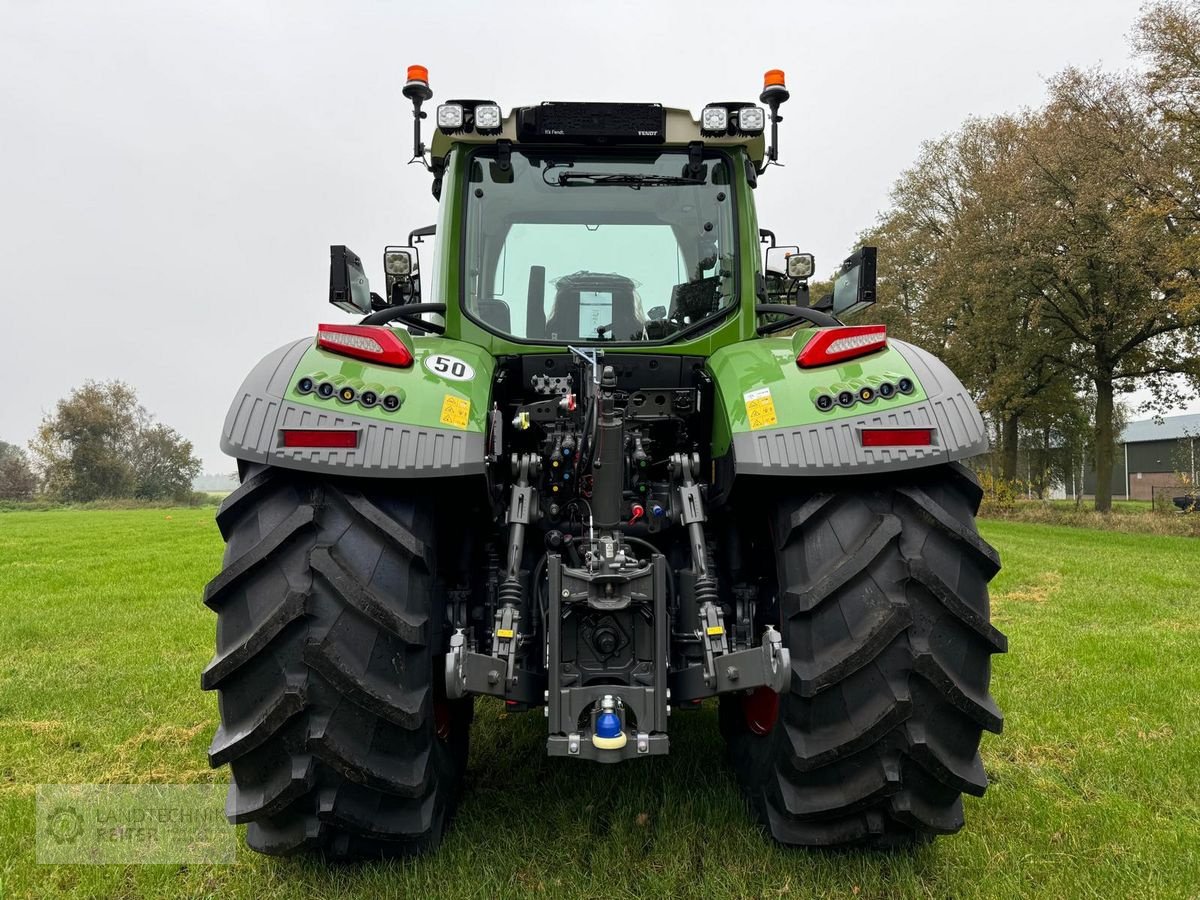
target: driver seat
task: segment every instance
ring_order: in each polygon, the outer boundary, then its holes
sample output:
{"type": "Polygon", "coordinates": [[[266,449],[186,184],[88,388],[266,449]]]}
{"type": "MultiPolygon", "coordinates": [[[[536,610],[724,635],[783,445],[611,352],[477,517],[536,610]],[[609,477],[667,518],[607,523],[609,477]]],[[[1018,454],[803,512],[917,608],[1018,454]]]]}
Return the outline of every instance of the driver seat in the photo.
{"type": "Polygon", "coordinates": [[[608,340],[625,341],[641,339],[645,324],[639,314],[634,281],[621,275],[579,272],[557,280],[555,300],[546,323],[546,335],[553,340],[596,340],[599,336],[594,333],[584,335],[580,333],[580,294],[593,292],[612,295],[611,329],[605,333],[608,340]]]}

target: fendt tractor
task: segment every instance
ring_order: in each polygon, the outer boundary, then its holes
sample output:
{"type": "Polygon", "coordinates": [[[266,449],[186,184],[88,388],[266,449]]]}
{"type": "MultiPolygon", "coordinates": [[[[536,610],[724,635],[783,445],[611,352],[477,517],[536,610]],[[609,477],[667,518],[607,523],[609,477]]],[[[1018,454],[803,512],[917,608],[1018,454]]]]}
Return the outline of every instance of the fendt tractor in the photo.
{"type": "Polygon", "coordinates": [[[780,106],[789,98],[782,71],[768,71],[759,102],[713,102],[700,115],[654,103],[545,102],[504,112],[490,99],[441,103],[428,147],[421,133],[431,95],[426,69],[412,66],[403,90],[414,111],[414,159],[431,175],[438,220],[383,251],[383,293],[372,292],[358,255],[332,246],[329,302],[361,321],[327,325],[266,355],[246,378],[225,419],[221,447],[238,461],[241,483],[217,514],[228,549],[204,600],[217,614],[217,651],[201,680],[219,693],[220,723],[208,757],[233,771],[226,812],[256,850],[275,855],[311,849],[331,858],[417,854],[437,846],[461,796],[475,696],[546,717],[546,753],[569,760],[632,764],[670,752],[673,720],[718,697],[718,724],[750,810],[783,845],[897,847],[963,827],[962,794],[982,795],[981,731],[999,732],[1003,718],[989,694],[990,658],[1007,644],[989,622],[988,584],[1000,562],[974,526],[981,490],[962,460],[986,450],[984,421],[961,382],[928,351],[888,337],[882,325],[842,323],[875,302],[876,248],[860,247],[837,269],[831,293],[810,298],[814,259],[758,227],[754,198],[759,179],[778,161],[780,106]]]}

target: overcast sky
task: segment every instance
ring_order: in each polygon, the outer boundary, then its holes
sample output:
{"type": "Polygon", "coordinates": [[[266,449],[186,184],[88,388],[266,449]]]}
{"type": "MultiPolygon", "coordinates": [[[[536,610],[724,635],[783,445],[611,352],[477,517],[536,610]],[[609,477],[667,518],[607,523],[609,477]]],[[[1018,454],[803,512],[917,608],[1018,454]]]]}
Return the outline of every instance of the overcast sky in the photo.
{"type": "Polygon", "coordinates": [[[709,100],[756,99],[764,69],[784,68],[792,98],[783,113],[780,168],[763,177],[758,194],[760,224],[816,253],[821,275],[852,249],[856,234],[873,221],[898,173],[915,159],[921,141],[954,129],[964,118],[1039,104],[1045,78],[1067,65],[1128,67],[1127,35],[1139,11],[1132,0],[994,3],[935,0],[777,4],[609,2],[304,3],[207,0],[202,3],[0,1],[0,325],[8,384],[0,400],[0,439],[24,445],[55,401],[86,379],[123,379],[136,387],[146,408],[193,440],[207,471],[233,471],[217,444],[226,408],[245,373],[267,351],[344,316],[327,305],[329,244],[347,243],[382,283],[381,248],[436,218],[428,176],[409,159],[412,114],[400,92],[407,63],[427,65],[436,98],[488,96],[509,107],[552,99],[656,101],[697,111],[709,100]]]}

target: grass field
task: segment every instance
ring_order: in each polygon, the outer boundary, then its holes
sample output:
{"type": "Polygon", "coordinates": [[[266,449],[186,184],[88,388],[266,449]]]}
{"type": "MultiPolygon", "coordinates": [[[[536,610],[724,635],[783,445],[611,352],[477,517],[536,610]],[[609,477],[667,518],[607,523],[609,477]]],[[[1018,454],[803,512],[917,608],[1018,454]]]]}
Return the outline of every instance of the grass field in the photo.
{"type": "Polygon", "coordinates": [[[242,848],[230,866],[42,866],[34,858],[34,793],[37,783],[222,781],[226,774],[209,770],[204,753],[216,725],[215,698],[198,690],[199,672],[211,655],[215,617],[200,603],[201,587],[219,566],[221,547],[210,508],[173,510],[59,511],[0,515],[0,898],[63,895],[79,897],[487,897],[524,895],[611,898],[643,896],[718,897],[1200,897],[1200,542],[1189,538],[1119,534],[1007,522],[984,522],[983,531],[1002,553],[1005,567],[994,584],[994,621],[1010,636],[1010,654],[995,659],[994,692],[1007,717],[1005,734],[985,737],[984,758],[993,785],[983,800],[967,799],[967,829],[919,850],[891,855],[786,851],[769,844],[747,818],[722,756],[713,707],[674,717],[671,757],[609,768],[544,758],[544,720],[537,715],[507,717],[497,706],[481,704],[475,727],[467,800],[439,855],[416,863],[325,868],[311,861],[265,859],[242,848]]]}

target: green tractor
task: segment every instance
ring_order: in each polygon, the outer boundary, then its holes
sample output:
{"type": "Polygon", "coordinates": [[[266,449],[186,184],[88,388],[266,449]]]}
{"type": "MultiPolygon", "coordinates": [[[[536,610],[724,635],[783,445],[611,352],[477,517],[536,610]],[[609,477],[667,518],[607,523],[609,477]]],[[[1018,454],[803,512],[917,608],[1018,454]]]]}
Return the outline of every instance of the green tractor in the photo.
{"type": "Polygon", "coordinates": [[[419,854],[438,845],[461,795],[475,696],[546,716],[549,755],[606,764],[668,754],[672,719],[717,696],[720,728],[751,811],[781,844],[898,846],[963,827],[962,793],[982,795],[987,782],[978,750],[983,729],[999,732],[1003,718],[989,694],[990,660],[1007,642],[989,623],[988,585],[1000,562],[974,526],[981,490],[962,460],[986,450],[985,424],[959,380],[929,352],[887,337],[884,326],[842,324],[875,301],[875,249],[863,246],[843,264],[828,297],[809,298],[812,256],[781,245],[756,222],[754,189],[776,158],[784,73],[769,71],[759,102],[712,103],[700,116],[656,104],[547,102],[503,112],[493,101],[457,100],[438,106],[431,145],[422,143],[423,106],[432,96],[424,68],[411,67],[403,93],[413,102],[415,157],[431,174],[439,219],[383,253],[384,293],[372,293],[359,258],[342,245],[331,248],[330,303],[361,321],[328,325],[267,355],[246,378],[224,422],[222,450],[237,459],[242,483],[217,514],[227,546],[223,569],[206,588],[205,603],[217,613],[217,651],[201,682],[219,693],[220,723],[208,757],[233,771],[226,812],[261,853],[316,851],[333,858],[419,854]]]}

